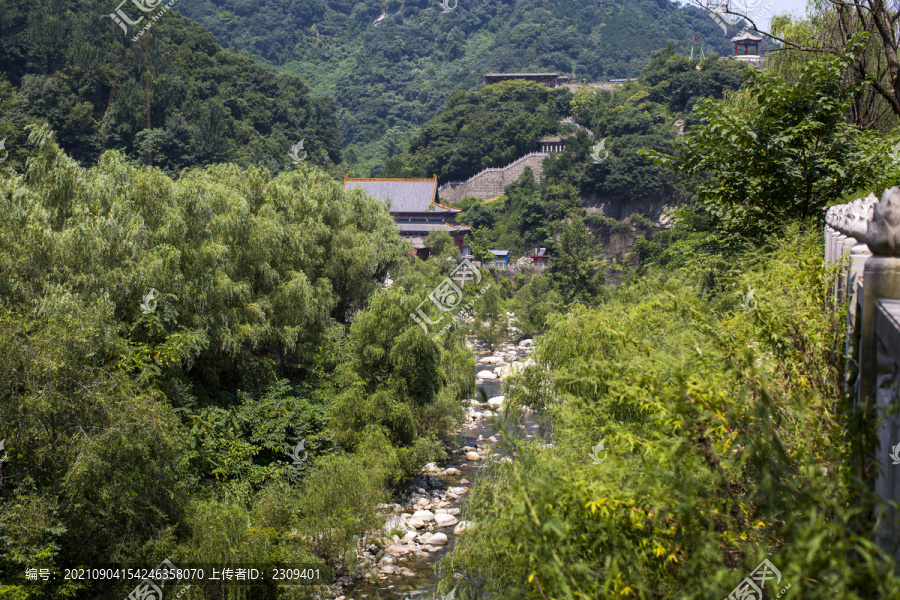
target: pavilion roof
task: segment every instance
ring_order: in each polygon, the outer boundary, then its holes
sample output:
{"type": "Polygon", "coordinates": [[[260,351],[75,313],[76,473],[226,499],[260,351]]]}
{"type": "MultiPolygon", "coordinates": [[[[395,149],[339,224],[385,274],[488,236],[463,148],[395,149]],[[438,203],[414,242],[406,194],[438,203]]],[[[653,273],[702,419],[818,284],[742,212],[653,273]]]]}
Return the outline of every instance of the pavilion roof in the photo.
{"type": "Polygon", "coordinates": [[[732,42],[747,41],[760,41],[764,38],[751,34],[749,31],[742,34],[731,39],[732,42]]]}

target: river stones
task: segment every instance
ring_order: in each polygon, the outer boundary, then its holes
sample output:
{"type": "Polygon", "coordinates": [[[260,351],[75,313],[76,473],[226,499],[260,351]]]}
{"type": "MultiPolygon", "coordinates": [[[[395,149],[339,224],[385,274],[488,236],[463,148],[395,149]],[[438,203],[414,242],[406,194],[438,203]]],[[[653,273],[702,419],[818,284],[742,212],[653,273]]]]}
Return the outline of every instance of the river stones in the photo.
{"type": "Polygon", "coordinates": [[[429,510],[419,510],[412,514],[412,519],[418,520],[426,523],[434,520],[434,513],[429,510]]]}
{"type": "MultiPolygon", "coordinates": [[[[410,482],[403,494],[400,503],[379,505],[386,520],[381,538],[384,545],[361,552],[361,564],[376,577],[375,581],[393,580],[403,576],[414,576],[413,572],[400,565],[414,557],[434,560],[432,554],[445,551],[452,535],[458,536],[474,527],[470,521],[462,520],[461,509],[455,507],[469,491],[470,480],[461,477],[467,470],[478,466],[477,462],[498,459],[496,452],[497,436],[479,431],[470,439],[478,438],[477,443],[470,442],[472,446],[458,447],[450,451],[456,462],[464,458],[467,462],[453,466],[432,462],[423,466],[417,477],[410,482]]],[[[533,348],[531,340],[523,340],[520,344],[511,343],[495,346],[489,350],[483,345],[478,345],[477,384],[503,381],[524,367],[535,363],[529,356],[533,348]]],[[[476,430],[484,419],[504,411],[506,400],[505,396],[495,396],[483,400],[479,397],[468,398],[463,405],[467,415],[461,432],[476,430]]]]}
{"type": "Polygon", "coordinates": [[[453,516],[448,514],[441,513],[434,516],[435,526],[438,527],[446,527],[454,525],[458,522],[457,518],[453,516]]]}
{"type": "Polygon", "coordinates": [[[428,546],[442,546],[448,544],[448,539],[445,533],[436,533],[430,537],[428,541],[428,546]]]}
{"type": "Polygon", "coordinates": [[[407,531],[407,526],[399,516],[395,515],[391,515],[386,518],[383,528],[384,534],[390,535],[393,530],[407,531]]]}

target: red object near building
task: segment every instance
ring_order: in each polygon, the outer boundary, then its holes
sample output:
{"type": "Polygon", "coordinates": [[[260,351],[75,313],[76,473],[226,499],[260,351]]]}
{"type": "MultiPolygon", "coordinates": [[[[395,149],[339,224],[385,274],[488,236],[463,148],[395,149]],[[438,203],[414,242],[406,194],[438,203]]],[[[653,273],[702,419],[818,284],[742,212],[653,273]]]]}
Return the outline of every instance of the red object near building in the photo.
{"type": "Polygon", "coordinates": [[[540,248],[536,249],[535,253],[529,256],[533,265],[538,266],[546,266],[549,258],[546,248],[540,248]]]}

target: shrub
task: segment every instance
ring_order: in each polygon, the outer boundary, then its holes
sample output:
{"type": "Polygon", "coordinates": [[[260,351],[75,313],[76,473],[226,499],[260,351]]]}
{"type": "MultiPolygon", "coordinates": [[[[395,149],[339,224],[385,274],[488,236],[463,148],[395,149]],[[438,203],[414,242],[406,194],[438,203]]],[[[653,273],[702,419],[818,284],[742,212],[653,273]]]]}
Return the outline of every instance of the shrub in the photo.
{"type": "Polygon", "coordinates": [[[518,406],[531,406],[552,433],[552,445],[516,438],[508,439],[519,459],[489,466],[468,500],[467,517],[474,522],[442,565],[444,590],[459,585],[461,598],[659,598],[708,599],[725,597],[768,556],[795,598],[894,598],[900,591],[892,559],[873,545],[863,509],[870,498],[864,487],[851,482],[852,422],[833,410],[841,382],[835,351],[840,319],[825,308],[820,233],[793,228],[784,236],[727,264],[695,247],[693,261],[676,269],[651,267],[644,276],[620,287],[611,300],[595,309],[576,307],[553,323],[540,340],[533,366],[523,376],[528,385],[509,385],[505,413],[514,415],[518,406]],[[739,305],[748,288],[756,289],[757,309],[746,314],[739,305]],[[600,440],[606,445],[599,464],[589,455],[600,440]],[[716,285],[697,286],[698,275],[716,285]]]}

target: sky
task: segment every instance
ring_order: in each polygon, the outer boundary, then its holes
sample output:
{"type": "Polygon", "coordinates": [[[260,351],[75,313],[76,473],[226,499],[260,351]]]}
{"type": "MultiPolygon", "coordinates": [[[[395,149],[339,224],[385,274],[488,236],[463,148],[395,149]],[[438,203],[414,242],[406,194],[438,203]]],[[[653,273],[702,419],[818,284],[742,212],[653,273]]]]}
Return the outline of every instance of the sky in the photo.
{"type": "MultiPolygon", "coordinates": [[[[789,12],[796,16],[801,16],[805,15],[805,8],[808,0],[741,0],[736,4],[740,6],[742,2],[745,5],[755,6],[755,12],[762,13],[763,9],[771,3],[770,9],[763,15],[761,19],[755,19],[762,29],[768,29],[772,16],[785,12],[789,12]]],[[[680,4],[691,4],[686,0],[681,0],[680,4]]]]}

